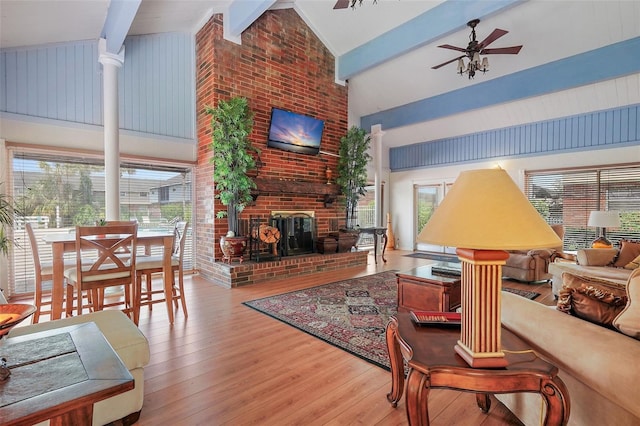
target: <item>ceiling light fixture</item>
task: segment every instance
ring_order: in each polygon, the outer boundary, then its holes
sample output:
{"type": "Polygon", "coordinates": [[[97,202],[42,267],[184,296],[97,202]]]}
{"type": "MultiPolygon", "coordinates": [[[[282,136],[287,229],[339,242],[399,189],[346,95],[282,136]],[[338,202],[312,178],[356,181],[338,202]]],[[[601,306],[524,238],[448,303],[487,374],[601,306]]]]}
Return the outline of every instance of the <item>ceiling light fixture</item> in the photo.
{"type": "Polygon", "coordinates": [[[446,44],[437,47],[459,51],[465,54],[433,67],[431,69],[437,69],[454,61],[458,61],[457,69],[457,73],[461,75],[467,74],[469,79],[473,78],[477,72],[486,73],[489,69],[489,63],[488,58],[480,56],[491,54],[518,54],[523,45],[501,48],[497,48],[487,49],[486,47],[494,41],[508,33],[508,31],[496,28],[486,39],[481,42],[477,42],[475,28],[481,20],[475,19],[468,22],[467,24],[471,29],[468,46],[463,48],[446,44]],[[464,60],[465,56],[469,61],[466,65],[464,60]]]}
{"type": "MultiPolygon", "coordinates": [[[[338,0],[334,6],[333,9],[345,9],[349,7],[350,7],[355,10],[356,4],[361,7],[364,0],[338,0]]],[[[373,4],[377,4],[377,0],[373,0],[373,4]]]]}

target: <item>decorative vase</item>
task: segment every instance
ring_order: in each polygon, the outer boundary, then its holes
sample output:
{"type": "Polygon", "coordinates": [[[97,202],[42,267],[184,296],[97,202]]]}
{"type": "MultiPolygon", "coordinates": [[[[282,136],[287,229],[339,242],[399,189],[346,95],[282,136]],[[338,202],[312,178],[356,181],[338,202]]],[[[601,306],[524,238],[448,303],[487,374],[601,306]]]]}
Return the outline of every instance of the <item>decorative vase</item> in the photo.
{"type": "Polygon", "coordinates": [[[247,237],[232,237],[222,236],[220,239],[220,247],[223,253],[223,260],[229,263],[233,260],[238,258],[241,263],[243,260],[243,256],[247,246],[247,237]]]}
{"type": "Polygon", "coordinates": [[[391,218],[390,213],[387,213],[387,229],[386,233],[387,239],[387,243],[386,250],[394,250],[395,248],[395,237],[393,232],[391,218]]]}

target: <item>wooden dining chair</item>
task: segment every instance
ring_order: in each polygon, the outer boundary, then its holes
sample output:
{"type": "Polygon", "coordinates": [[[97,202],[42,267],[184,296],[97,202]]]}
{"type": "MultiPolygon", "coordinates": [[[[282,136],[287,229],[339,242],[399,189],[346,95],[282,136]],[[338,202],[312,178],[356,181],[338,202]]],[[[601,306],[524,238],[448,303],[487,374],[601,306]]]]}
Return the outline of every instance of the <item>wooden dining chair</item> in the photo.
{"type": "MultiPolygon", "coordinates": [[[[67,300],[72,300],[75,291],[77,315],[81,315],[84,309],[82,296],[85,292],[89,294],[90,305],[88,307],[93,311],[98,311],[106,307],[124,305],[122,310],[129,315],[132,320],[137,321],[139,307],[134,289],[137,240],[137,223],[133,223],[99,226],[76,226],[76,263],[75,267],[64,270],[67,283],[67,300]],[[105,304],[104,289],[117,286],[124,286],[124,300],[109,304],[105,304]],[[82,258],[94,258],[92,264],[82,264],[82,258]],[[118,256],[124,250],[132,254],[124,259],[118,256]]],[[[66,308],[67,316],[71,316],[73,308],[68,302],[66,308]]]]}
{"type": "MultiPolygon", "coordinates": [[[[25,226],[29,240],[34,264],[34,276],[35,280],[34,289],[34,303],[36,310],[32,317],[32,323],[38,323],[41,315],[51,315],[51,289],[45,290],[44,283],[49,282],[53,283],[53,262],[49,261],[42,261],[40,257],[40,252],[37,238],[33,229],[32,224],[27,222],[25,226]],[[48,309],[43,308],[48,307],[48,309]]],[[[76,265],[76,259],[64,259],[64,266],[65,269],[76,265]]],[[[90,261],[84,258],[82,263],[87,263],[90,261]]]]}
{"type": "MultiPolygon", "coordinates": [[[[53,277],[53,262],[42,262],[40,259],[38,243],[31,223],[26,223],[25,227],[27,231],[33,257],[35,278],[34,299],[34,303],[36,310],[32,317],[32,323],[38,323],[41,314],[51,314],[51,297],[46,298],[43,286],[43,282],[52,281],[53,277]],[[45,311],[43,307],[50,307],[45,311]]],[[[65,268],[76,264],[75,260],[71,261],[65,261],[65,268]]]]}
{"type": "MultiPolygon", "coordinates": [[[[152,274],[163,272],[163,255],[154,255],[150,256],[140,257],[136,265],[136,292],[140,306],[148,306],[151,311],[153,304],[166,302],[167,295],[165,294],[164,281],[158,283],[162,288],[153,288],[152,274]],[[158,297],[154,297],[154,295],[163,295],[158,297]],[[144,278],[144,289],[143,286],[143,276],[144,278]]],[[[171,284],[171,295],[176,311],[178,308],[178,300],[180,300],[185,319],[188,315],[184,293],[184,270],[183,266],[184,250],[187,232],[189,225],[188,221],[180,221],[176,223],[174,230],[174,237],[173,250],[171,258],[172,269],[171,284]],[[177,272],[178,278],[177,284],[175,277],[177,272]]]]}

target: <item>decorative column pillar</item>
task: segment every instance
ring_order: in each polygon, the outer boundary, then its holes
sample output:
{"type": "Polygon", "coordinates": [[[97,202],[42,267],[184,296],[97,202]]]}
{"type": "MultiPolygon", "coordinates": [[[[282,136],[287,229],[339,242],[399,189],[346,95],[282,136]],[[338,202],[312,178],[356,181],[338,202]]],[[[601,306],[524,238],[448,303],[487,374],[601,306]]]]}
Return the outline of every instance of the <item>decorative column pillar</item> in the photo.
{"type": "Polygon", "coordinates": [[[382,146],[382,137],[384,133],[381,129],[381,124],[376,124],[371,127],[371,135],[373,143],[374,154],[373,156],[374,160],[375,198],[375,227],[381,227],[382,217],[382,208],[381,210],[382,202],[381,192],[382,172],[381,168],[382,146]]]}
{"type": "Polygon", "coordinates": [[[124,45],[118,54],[106,52],[106,39],[99,39],[99,61],[103,66],[103,117],[104,139],[105,183],[105,190],[106,220],[119,220],[120,212],[119,169],[120,161],[119,138],[119,111],[118,88],[118,71],[124,62],[124,45]]]}

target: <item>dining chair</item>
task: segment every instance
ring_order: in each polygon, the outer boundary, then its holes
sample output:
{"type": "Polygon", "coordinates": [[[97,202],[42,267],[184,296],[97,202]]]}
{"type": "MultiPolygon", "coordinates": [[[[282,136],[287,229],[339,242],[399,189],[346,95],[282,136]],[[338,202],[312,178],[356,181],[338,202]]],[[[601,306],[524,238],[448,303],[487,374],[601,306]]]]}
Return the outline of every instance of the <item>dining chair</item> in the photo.
{"type": "MultiPolygon", "coordinates": [[[[38,323],[41,314],[50,314],[51,312],[50,308],[44,311],[42,307],[51,306],[51,302],[50,298],[46,300],[43,289],[43,281],[52,281],[53,277],[53,262],[43,262],[40,260],[39,251],[37,240],[31,223],[26,223],[25,227],[27,231],[33,257],[35,278],[34,303],[36,310],[32,317],[32,323],[38,323]]],[[[65,268],[71,265],[71,261],[65,261],[65,268]]],[[[77,262],[73,259],[73,266],[77,262]]]]}
{"type": "MultiPolygon", "coordinates": [[[[53,282],[53,262],[49,261],[41,261],[40,254],[37,238],[33,229],[32,224],[27,222],[25,226],[29,240],[34,264],[34,274],[35,278],[34,293],[34,303],[36,310],[32,317],[32,323],[38,323],[41,315],[51,315],[51,297],[47,297],[43,284],[48,281],[53,282]],[[49,307],[46,311],[42,308],[47,306],[49,307]]],[[[76,259],[64,259],[64,265],[65,269],[76,265],[76,259]]],[[[83,263],[88,263],[90,260],[82,259],[83,263]]]]}
{"type": "MultiPolygon", "coordinates": [[[[162,288],[153,289],[153,285],[152,274],[163,272],[163,255],[153,255],[140,258],[136,265],[136,291],[138,302],[140,306],[148,306],[152,311],[152,305],[158,303],[166,302],[167,294],[165,295],[164,280],[161,282],[162,288]],[[154,295],[163,294],[163,296],[154,298],[154,295]],[[144,289],[142,288],[143,276],[145,285],[144,289]]],[[[184,251],[187,232],[189,225],[188,221],[180,221],[175,224],[173,249],[171,259],[172,268],[171,285],[171,295],[176,311],[178,308],[178,300],[180,300],[185,319],[188,315],[184,293],[184,269],[183,265],[184,251]],[[177,272],[178,278],[177,285],[175,277],[177,272]]]]}
{"type": "MultiPolygon", "coordinates": [[[[75,291],[77,315],[81,315],[84,309],[82,296],[85,292],[89,294],[89,307],[91,311],[99,311],[106,307],[124,305],[123,309],[137,325],[137,312],[139,308],[135,294],[135,275],[137,240],[137,223],[131,223],[100,226],[76,226],[76,266],[65,270],[64,274],[67,282],[67,300],[72,300],[75,291]],[[105,303],[104,292],[106,288],[124,286],[124,300],[107,304],[105,303]],[[124,249],[132,254],[124,259],[118,256],[124,249]],[[82,258],[91,258],[95,260],[90,264],[82,264],[82,258]]],[[[66,315],[71,317],[73,309],[71,303],[66,303],[66,315]]]]}

